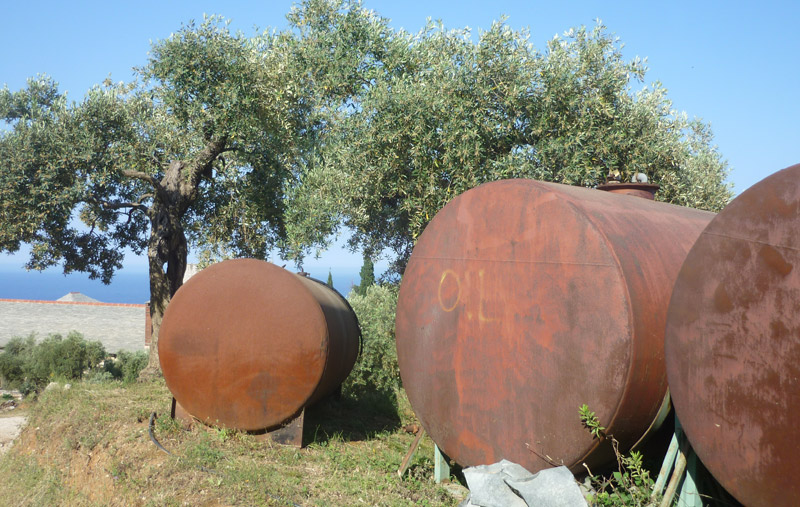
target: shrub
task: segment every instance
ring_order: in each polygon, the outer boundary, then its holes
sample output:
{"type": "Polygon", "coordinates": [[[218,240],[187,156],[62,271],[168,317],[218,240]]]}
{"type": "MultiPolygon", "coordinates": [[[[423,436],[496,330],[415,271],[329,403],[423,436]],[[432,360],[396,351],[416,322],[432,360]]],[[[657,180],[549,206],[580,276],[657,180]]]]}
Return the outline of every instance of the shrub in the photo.
{"type": "Polygon", "coordinates": [[[116,359],[108,359],[104,361],[103,366],[104,372],[109,374],[111,378],[128,383],[135,381],[138,378],[139,372],[147,366],[148,358],[147,353],[143,351],[132,352],[121,350],[117,355],[116,359]]]}
{"type": "Polygon", "coordinates": [[[128,352],[120,351],[117,358],[120,364],[121,378],[124,382],[128,383],[136,381],[140,372],[148,365],[148,354],[144,351],[128,352]]]}
{"type": "Polygon", "coordinates": [[[18,356],[5,352],[0,355],[0,377],[2,377],[2,387],[11,386],[9,387],[14,387],[19,380],[23,378],[23,360],[18,356]]]}
{"type": "Polygon", "coordinates": [[[343,393],[355,399],[366,395],[378,397],[389,403],[396,409],[395,392],[401,385],[396,352],[394,328],[398,289],[396,285],[372,285],[367,288],[364,296],[351,291],[348,300],[358,318],[361,327],[363,343],[361,354],[351,373],[343,385],[343,393]]]}
{"type": "Polygon", "coordinates": [[[25,375],[40,385],[44,384],[55,378],[72,379],[81,379],[84,370],[93,368],[106,355],[104,347],[98,342],[88,343],[80,333],[74,331],[69,333],[65,340],[60,334],[51,334],[34,348],[30,362],[26,366],[25,375]]]}
{"type": "Polygon", "coordinates": [[[94,368],[107,355],[101,342],[87,342],[80,333],[70,332],[65,340],[60,334],[52,334],[36,345],[34,334],[24,338],[16,337],[9,341],[0,357],[0,371],[5,385],[18,388],[24,394],[37,390],[55,378],[68,380],[81,379],[85,370],[94,368]]]}
{"type": "Polygon", "coordinates": [[[5,352],[13,356],[19,357],[29,355],[35,346],[35,335],[33,333],[24,338],[20,337],[14,337],[9,340],[5,347],[5,352]]]}

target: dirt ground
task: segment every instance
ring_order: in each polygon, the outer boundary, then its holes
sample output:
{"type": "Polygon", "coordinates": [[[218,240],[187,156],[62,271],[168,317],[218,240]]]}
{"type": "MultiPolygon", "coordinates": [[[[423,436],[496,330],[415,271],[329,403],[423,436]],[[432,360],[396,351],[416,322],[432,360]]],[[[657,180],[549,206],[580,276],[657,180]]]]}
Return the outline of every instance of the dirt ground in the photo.
{"type": "Polygon", "coordinates": [[[27,417],[23,415],[0,415],[0,454],[6,452],[10,447],[12,442],[16,439],[25,423],[27,421],[27,417]]]}
{"type": "Polygon", "coordinates": [[[21,394],[17,391],[0,390],[0,395],[4,396],[0,404],[0,454],[6,452],[10,447],[12,443],[19,435],[23,426],[27,420],[21,394]],[[19,407],[22,403],[23,407],[19,407]]]}

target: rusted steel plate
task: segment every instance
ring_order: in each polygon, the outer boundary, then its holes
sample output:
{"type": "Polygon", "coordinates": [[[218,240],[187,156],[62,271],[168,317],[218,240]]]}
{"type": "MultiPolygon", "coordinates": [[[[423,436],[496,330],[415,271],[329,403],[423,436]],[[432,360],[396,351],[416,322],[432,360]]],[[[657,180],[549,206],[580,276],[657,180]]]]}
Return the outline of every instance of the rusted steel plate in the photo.
{"type": "Polygon", "coordinates": [[[178,291],[166,310],[160,332],[159,356],[166,383],[176,399],[188,413],[209,424],[251,431],[273,428],[296,416],[307,405],[337,388],[351,370],[358,352],[359,331],[355,315],[341,296],[321,283],[289,272],[267,262],[249,259],[227,261],[208,267],[193,277],[178,291]]]}
{"type": "Polygon", "coordinates": [[[607,458],[578,419],[578,407],[586,402],[624,447],[637,442],[655,418],[667,391],[663,359],[663,332],[669,295],[680,265],[693,242],[713,214],[627,196],[529,180],[509,180],[482,185],[455,198],[429,224],[416,245],[400,286],[396,327],[398,357],[403,383],[414,409],[426,430],[446,454],[463,466],[493,463],[503,458],[522,464],[532,471],[563,464],[577,470],[585,460],[590,466],[607,458]]]}
{"type": "Polygon", "coordinates": [[[796,268],[800,264],[800,165],[795,165],[764,179],[733,200],[705,229],[685,261],[676,283],[669,309],[666,336],[666,358],[670,387],[676,412],[697,455],[722,485],[742,503],[755,506],[797,505],[800,487],[796,477],[800,462],[800,273],[796,268]]]}

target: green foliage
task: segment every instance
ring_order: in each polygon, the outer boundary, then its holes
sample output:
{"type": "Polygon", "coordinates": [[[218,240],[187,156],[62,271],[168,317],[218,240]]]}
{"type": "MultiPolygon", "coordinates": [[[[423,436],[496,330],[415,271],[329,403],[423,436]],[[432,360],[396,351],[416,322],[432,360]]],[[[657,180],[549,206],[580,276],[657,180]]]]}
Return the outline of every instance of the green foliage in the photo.
{"type": "Polygon", "coordinates": [[[602,183],[611,172],[619,171],[625,180],[640,172],[664,188],[658,198],[683,205],[719,210],[732,195],[725,181],[727,168],[713,144],[708,126],[672,109],[664,88],[658,83],[642,87],[647,67],[642,60],[624,61],[621,52],[622,44],[599,23],[594,29],[576,28],[550,41],[542,53],[532,47],[526,31],[514,31],[502,22],[496,23],[474,43],[468,30],[447,30],[433,23],[414,36],[390,29],[384,20],[363,11],[361,24],[330,23],[318,37],[331,43],[357,36],[373,38],[373,44],[362,43],[361,63],[353,68],[363,81],[341,107],[341,98],[328,98],[329,128],[322,132],[323,141],[303,176],[303,184],[294,192],[288,227],[293,249],[315,242],[324,244],[323,237],[343,224],[354,231],[350,246],[371,252],[389,250],[396,254],[394,270],[401,273],[412,246],[431,218],[453,197],[486,181],[523,177],[589,187],[602,183]],[[358,34],[341,34],[358,26],[358,34]]]}
{"type": "Polygon", "coordinates": [[[189,246],[200,247],[210,258],[235,254],[263,258],[283,239],[284,186],[313,138],[303,69],[291,60],[295,39],[293,35],[268,32],[250,39],[230,31],[223,19],[211,16],[199,24],[189,23],[166,39],[153,43],[148,63],[137,69],[138,81],[114,84],[110,79],[88,91],[80,101],[70,102],[50,77],[32,78],[23,90],[0,89],[0,121],[8,126],[0,132],[0,251],[16,252],[24,244],[30,245],[29,268],[40,269],[61,264],[65,273],[79,270],[107,283],[121,266],[125,249],[148,254],[154,331],[151,364],[157,368],[157,332],[168,301],[182,282],[189,246]]]}
{"type": "Polygon", "coordinates": [[[283,69],[282,54],[272,48],[272,35],[249,38],[230,33],[224,20],[212,16],[199,25],[188,24],[167,39],[153,43],[148,64],[136,69],[142,81],[127,84],[108,81],[90,90],[81,102],[69,102],[49,77],[31,78],[26,88],[18,91],[0,90],[0,116],[12,129],[0,131],[0,201],[0,250],[16,251],[23,242],[33,247],[29,268],[43,269],[63,261],[65,272],[84,271],[107,282],[121,265],[123,248],[130,247],[137,253],[144,252],[159,205],[169,205],[168,192],[177,192],[181,199],[177,218],[196,244],[208,244],[263,256],[281,234],[281,185],[299,142],[295,135],[304,116],[295,84],[283,69]],[[169,176],[172,161],[180,161],[177,174],[169,176]],[[71,217],[78,216],[83,226],[77,227],[71,217]]]}
{"type": "Polygon", "coordinates": [[[374,267],[373,261],[369,255],[364,254],[363,259],[363,263],[359,274],[360,278],[360,282],[359,285],[354,287],[353,291],[362,296],[366,295],[369,288],[375,284],[374,267]]]}
{"type": "Polygon", "coordinates": [[[130,352],[124,351],[119,351],[117,358],[118,363],[121,363],[121,380],[126,383],[130,383],[136,381],[140,372],[147,366],[148,358],[147,353],[143,351],[130,352]]]}
{"type": "Polygon", "coordinates": [[[585,404],[579,407],[579,417],[585,428],[596,438],[603,440],[609,439],[615,453],[618,464],[618,470],[613,472],[609,477],[591,475],[591,482],[597,492],[589,499],[590,505],[605,506],[653,506],[658,505],[658,498],[651,497],[654,486],[654,481],[650,476],[650,472],[644,468],[642,455],[637,451],[632,451],[628,456],[620,453],[616,439],[605,433],[606,428],[602,426],[595,413],[585,404]]]}
{"type": "Polygon", "coordinates": [[[108,375],[103,375],[95,379],[97,382],[103,379],[114,380],[120,380],[127,384],[136,381],[140,372],[147,366],[148,360],[148,356],[146,352],[142,351],[131,352],[122,350],[118,353],[116,358],[112,359],[106,359],[102,365],[102,373],[108,375]]]}
{"type": "Polygon", "coordinates": [[[329,268],[329,273],[327,278],[326,285],[331,288],[334,288],[331,270],[329,268]]]}
{"type": "Polygon", "coordinates": [[[23,339],[18,337],[10,340],[0,358],[0,372],[6,385],[18,388],[25,394],[40,389],[53,380],[67,380],[82,379],[84,371],[95,369],[107,355],[101,342],[87,342],[81,334],[73,331],[65,339],[59,334],[52,334],[37,344],[33,335],[23,339]]]}
{"type": "Polygon", "coordinates": [[[397,360],[394,330],[394,323],[397,300],[397,287],[393,285],[373,285],[368,287],[364,296],[351,291],[348,300],[358,318],[362,333],[363,345],[361,354],[353,370],[343,384],[343,394],[355,398],[371,396],[388,411],[396,410],[396,391],[400,386],[400,378],[397,360]]]}
{"type": "Polygon", "coordinates": [[[580,420],[583,424],[595,438],[601,439],[605,439],[605,427],[600,424],[599,420],[594,411],[593,413],[585,403],[579,409],[580,420]]]}

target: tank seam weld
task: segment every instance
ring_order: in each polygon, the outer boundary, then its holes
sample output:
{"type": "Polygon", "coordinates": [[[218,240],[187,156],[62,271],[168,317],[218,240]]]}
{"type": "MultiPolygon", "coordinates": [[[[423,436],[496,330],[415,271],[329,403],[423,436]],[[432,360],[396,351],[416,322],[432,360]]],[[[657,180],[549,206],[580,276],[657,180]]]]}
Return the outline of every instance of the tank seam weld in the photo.
{"type": "Polygon", "coordinates": [[[769,246],[800,252],[800,248],[770,243],[765,241],[761,241],[742,237],[719,233],[709,232],[705,231],[701,234],[712,236],[743,241],[753,243],[769,246]]]}
{"type": "Polygon", "coordinates": [[[513,262],[511,263],[530,264],[542,264],[565,265],[589,266],[596,267],[616,267],[614,264],[600,263],[562,262],[564,261],[538,261],[540,260],[523,261],[508,259],[495,259],[465,258],[424,257],[420,256],[419,259],[429,260],[468,261],[493,262],[504,263],[513,262]]]}

